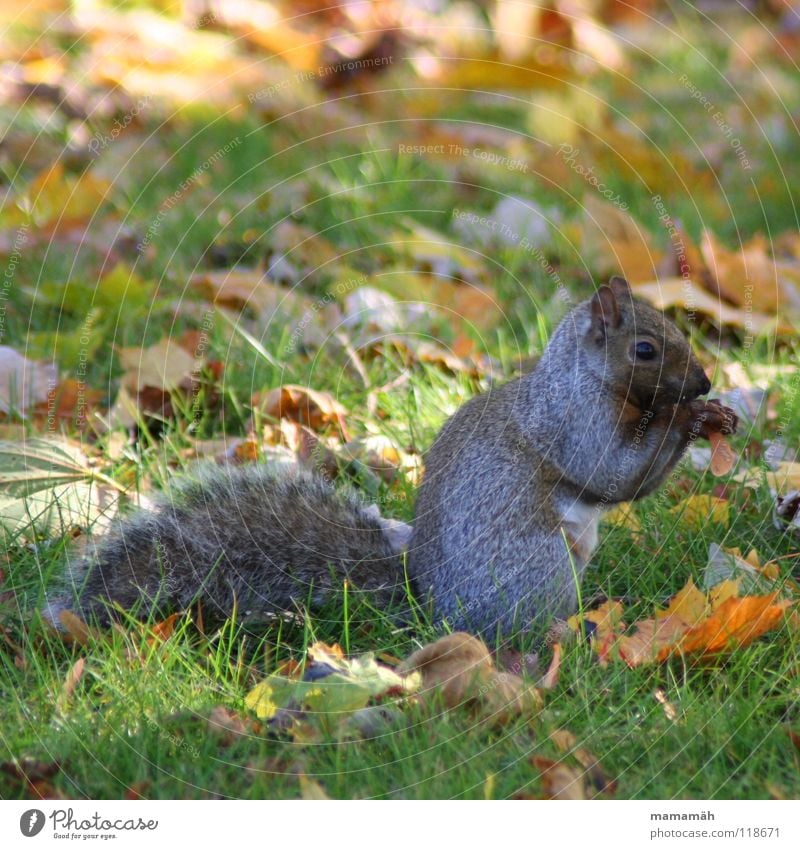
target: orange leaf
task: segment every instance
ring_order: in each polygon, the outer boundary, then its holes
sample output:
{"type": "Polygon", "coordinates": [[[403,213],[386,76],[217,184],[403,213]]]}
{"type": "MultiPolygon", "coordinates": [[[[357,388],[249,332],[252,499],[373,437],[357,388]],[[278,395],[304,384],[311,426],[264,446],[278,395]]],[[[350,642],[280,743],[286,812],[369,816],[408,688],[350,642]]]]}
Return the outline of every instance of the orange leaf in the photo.
{"type": "Polygon", "coordinates": [[[763,596],[749,596],[742,598],[729,598],[720,605],[709,618],[699,625],[689,630],[677,645],[663,648],[659,653],[658,660],[663,660],[674,653],[692,653],[713,654],[746,646],[765,633],[775,628],[782,619],[790,603],[786,600],[778,601],[778,592],[763,596]]]}
{"type": "Polygon", "coordinates": [[[151,641],[166,641],[174,634],[175,623],[181,614],[177,613],[173,613],[166,619],[153,625],[150,629],[151,637],[151,641]]]}

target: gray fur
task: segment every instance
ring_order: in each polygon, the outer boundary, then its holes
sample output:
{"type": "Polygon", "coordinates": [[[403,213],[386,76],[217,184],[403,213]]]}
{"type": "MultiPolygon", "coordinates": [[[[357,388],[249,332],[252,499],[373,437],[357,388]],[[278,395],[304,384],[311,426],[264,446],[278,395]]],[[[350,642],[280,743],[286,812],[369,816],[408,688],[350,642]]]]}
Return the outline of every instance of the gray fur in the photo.
{"type": "Polygon", "coordinates": [[[199,599],[207,621],[227,618],[236,606],[239,616],[257,619],[306,604],[317,607],[348,580],[352,592],[370,591],[382,605],[403,594],[404,575],[399,557],[376,516],[353,495],[336,491],[320,476],[299,469],[274,471],[262,466],[238,467],[210,467],[199,472],[197,478],[176,483],[153,511],[142,511],[123,521],[93,545],[93,550],[70,571],[75,596],[52,601],[44,614],[57,624],[60,610],[73,608],[84,617],[105,623],[114,618],[114,604],[144,617],[188,608],[199,599]]]}

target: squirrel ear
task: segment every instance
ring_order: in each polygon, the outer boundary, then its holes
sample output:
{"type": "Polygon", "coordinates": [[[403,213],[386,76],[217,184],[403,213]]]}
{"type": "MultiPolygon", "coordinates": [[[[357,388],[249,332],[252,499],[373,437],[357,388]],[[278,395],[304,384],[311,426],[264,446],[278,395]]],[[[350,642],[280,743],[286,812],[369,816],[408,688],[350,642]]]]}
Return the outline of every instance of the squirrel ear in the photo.
{"type": "Polygon", "coordinates": [[[615,294],[611,287],[604,285],[597,290],[591,301],[591,309],[594,328],[600,331],[603,336],[606,328],[615,328],[619,326],[621,319],[619,307],[615,294]]]}
{"type": "Polygon", "coordinates": [[[623,278],[619,276],[612,276],[610,279],[608,284],[617,297],[629,298],[633,296],[628,282],[623,278]]]}

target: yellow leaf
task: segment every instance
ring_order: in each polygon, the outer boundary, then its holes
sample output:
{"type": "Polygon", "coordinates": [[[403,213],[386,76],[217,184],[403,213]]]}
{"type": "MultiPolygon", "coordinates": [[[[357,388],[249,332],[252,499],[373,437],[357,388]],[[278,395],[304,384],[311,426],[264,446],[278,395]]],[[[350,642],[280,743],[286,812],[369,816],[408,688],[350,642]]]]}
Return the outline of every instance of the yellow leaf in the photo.
{"type": "Polygon", "coordinates": [[[665,610],[656,612],[656,619],[665,619],[671,616],[685,625],[692,625],[699,621],[707,614],[708,608],[705,596],[695,585],[691,577],[682,589],[674,596],[665,610]]]}
{"type": "Polygon", "coordinates": [[[792,490],[800,489],[800,462],[785,461],[780,463],[776,470],[764,470],[760,468],[745,469],[733,476],[731,480],[739,483],[749,488],[758,488],[765,480],[770,489],[780,494],[784,494],[792,490]]]}
{"type": "Polygon", "coordinates": [[[640,521],[636,515],[631,504],[627,502],[618,504],[604,515],[603,520],[613,525],[627,528],[635,539],[642,537],[642,526],[640,521]]]}
{"type": "Polygon", "coordinates": [[[682,522],[694,528],[701,528],[709,522],[714,522],[728,526],[730,518],[730,506],[728,500],[709,495],[691,495],[670,509],[670,513],[679,516],[682,522]]]}
{"type": "Polygon", "coordinates": [[[742,582],[740,577],[736,579],[728,579],[723,581],[711,588],[709,592],[709,600],[712,611],[731,598],[735,598],[739,597],[742,582]]]}
{"type": "Polygon", "coordinates": [[[256,716],[260,719],[271,719],[278,710],[278,706],[273,699],[273,691],[269,681],[262,681],[249,691],[245,697],[245,706],[256,713],[256,716]]]}
{"type": "Polygon", "coordinates": [[[28,186],[25,194],[17,199],[17,205],[5,204],[0,220],[4,226],[16,226],[33,219],[41,236],[42,229],[52,234],[56,228],[63,228],[85,223],[95,215],[98,207],[106,198],[111,186],[108,181],[97,178],[88,170],[78,177],[66,176],[61,161],[39,173],[28,186]]]}

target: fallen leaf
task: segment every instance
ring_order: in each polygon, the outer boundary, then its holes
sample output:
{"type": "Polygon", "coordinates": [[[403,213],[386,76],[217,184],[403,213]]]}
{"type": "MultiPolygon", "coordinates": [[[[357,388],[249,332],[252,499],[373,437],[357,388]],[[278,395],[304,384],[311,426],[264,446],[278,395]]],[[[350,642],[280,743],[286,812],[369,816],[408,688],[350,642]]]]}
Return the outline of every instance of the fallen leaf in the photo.
{"type": "Polygon", "coordinates": [[[553,656],[549,667],[545,674],[541,679],[540,686],[543,690],[551,690],[556,687],[559,679],[560,673],[562,654],[562,648],[561,644],[557,643],[553,645],[553,656]]]}
{"type": "Polygon", "coordinates": [[[691,527],[700,529],[710,522],[728,526],[730,519],[730,506],[728,500],[710,495],[689,495],[670,509],[670,513],[679,517],[680,521],[691,527]]]}
{"type": "Polygon", "coordinates": [[[614,506],[613,508],[603,515],[602,520],[603,521],[613,525],[626,528],[631,532],[631,536],[635,539],[642,537],[643,529],[640,521],[634,510],[633,505],[629,502],[623,502],[614,506]]]}
{"type": "Polygon", "coordinates": [[[218,705],[212,709],[207,719],[209,731],[224,745],[229,745],[244,737],[252,737],[256,729],[255,723],[250,719],[224,706],[218,705]]]}
{"type": "Polygon", "coordinates": [[[308,426],[313,430],[320,430],[327,425],[334,424],[338,426],[345,440],[350,440],[345,422],[346,408],[329,393],[297,385],[285,385],[264,393],[255,393],[251,400],[252,405],[265,415],[276,419],[287,418],[308,426]]]}
{"type": "Polygon", "coordinates": [[[72,664],[65,678],[62,688],[61,697],[63,703],[70,699],[74,692],[83,675],[85,667],[85,658],[81,657],[72,664]]]}
{"type": "Polygon", "coordinates": [[[150,641],[154,643],[164,642],[170,638],[174,632],[176,622],[182,614],[178,613],[173,613],[164,620],[154,624],[148,628],[150,641]]]}
{"type": "Polygon", "coordinates": [[[719,653],[746,646],[765,633],[776,628],[783,619],[790,603],[779,599],[778,592],[763,596],[747,596],[743,598],[728,598],[705,621],[688,631],[675,646],[662,648],[657,659],[662,660],[673,654],[689,654],[697,652],[706,655],[719,653]]]}
{"type": "Polygon", "coordinates": [[[97,632],[93,631],[84,621],[70,611],[64,610],[59,613],[59,622],[67,636],[73,641],[84,647],[89,645],[91,639],[98,637],[97,632]]]}
{"type": "Polygon", "coordinates": [[[531,757],[531,762],[536,769],[540,771],[546,799],[554,799],[583,800],[590,798],[586,792],[584,777],[584,771],[578,767],[568,765],[561,761],[557,761],[539,756],[531,757]]]}
{"type": "Polygon", "coordinates": [[[419,675],[401,674],[377,663],[371,654],[349,659],[342,656],[338,648],[316,643],[308,651],[309,663],[301,680],[273,674],[255,686],[245,697],[245,704],[260,719],[275,720],[281,710],[288,709],[296,711],[306,709],[315,713],[319,719],[335,723],[342,721],[349,713],[364,708],[374,698],[395,695],[406,695],[414,692],[419,686],[419,675]]]}
{"type": "Polygon", "coordinates": [[[592,270],[599,275],[620,274],[633,285],[643,283],[654,279],[662,253],[653,247],[649,236],[628,213],[614,204],[599,198],[593,194],[584,196],[584,213],[581,224],[583,253],[592,270]]]}
{"type": "Polygon", "coordinates": [[[33,221],[40,237],[43,232],[53,234],[58,230],[67,229],[86,222],[96,214],[98,208],[106,199],[111,189],[111,183],[94,176],[90,170],[84,171],[82,175],[75,177],[65,175],[63,163],[59,161],[49,168],[42,171],[27,185],[24,195],[19,197],[16,204],[6,203],[0,216],[0,226],[9,227],[25,225],[33,221]]]}
{"type": "Polygon", "coordinates": [[[729,251],[722,246],[710,231],[705,230],[701,242],[701,251],[719,293],[729,301],[739,306],[770,314],[785,314],[790,310],[800,310],[800,265],[794,263],[776,262],[768,253],[768,242],[762,234],[757,234],[737,251],[729,251]]]}
{"type": "Polygon", "coordinates": [[[247,309],[255,313],[262,322],[267,323],[280,317],[297,320],[298,324],[310,321],[320,310],[314,310],[315,304],[311,299],[299,294],[295,290],[279,285],[268,277],[262,270],[234,268],[220,271],[206,271],[192,276],[190,283],[203,297],[217,305],[239,311],[247,309]]]}
{"type": "Polygon", "coordinates": [[[131,393],[137,393],[149,388],[169,393],[190,381],[193,374],[197,373],[199,366],[198,360],[182,348],[177,340],[165,337],[157,343],[147,348],[123,348],[119,350],[120,362],[126,371],[122,378],[122,383],[131,393]]]}
{"type": "Polygon", "coordinates": [[[501,721],[519,715],[535,714],[541,707],[542,699],[538,690],[518,676],[498,671],[485,644],[469,634],[457,632],[440,639],[416,651],[402,663],[398,670],[402,675],[417,671],[422,675],[422,694],[439,694],[448,710],[463,706],[473,706],[501,721]]]}
{"type": "Polygon", "coordinates": [[[616,791],[616,781],[609,778],[595,755],[585,747],[579,745],[577,739],[573,733],[565,729],[558,729],[550,733],[549,737],[560,751],[575,758],[585,770],[584,777],[596,794],[611,795],[616,791]]]}
{"type": "Polygon", "coordinates": [[[739,585],[732,581],[712,589],[708,597],[697,589],[690,579],[665,610],[656,611],[654,618],[639,621],[633,634],[621,636],[615,644],[620,656],[632,667],[647,663],[662,662],[676,654],[687,655],[711,656],[741,648],[778,626],[783,621],[791,602],[780,598],[777,592],[759,596],[738,596],[739,585]]]}
{"type": "Polygon", "coordinates": [[[724,598],[726,593],[738,596],[757,593],[765,593],[774,589],[779,573],[776,568],[770,575],[760,566],[756,553],[752,551],[748,558],[743,558],[739,549],[727,549],[712,542],[709,547],[709,558],[704,572],[702,585],[705,590],[715,593],[716,598],[721,602],[724,598]],[[730,584],[734,583],[738,590],[733,594],[730,584]]]}
{"type": "Polygon", "coordinates": [[[728,325],[744,329],[756,335],[767,332],[794,333],[794,328],[780,316],[774,316],[753,310],[740,309],[729,305],[718,298],[716,299],[693,283],[682,278],[663,278],[655,282],[640,283],[634,287],[634,294],[649,301],[655,307],[662,310],[677,307],[691,315],[699,312],[709,317],[719,326],[728,325]]]}
{"type": "Polygon", "coordinates": [[[772,492],[776,494],[783,494],[800,489],[800,462],[790,461],[781,461],[774,470],[767,470],[760,468],[753,468],[745,469],[732,476],[730,480],[741,484],[747,487],[756,489],[766,482],[772,492]]]}

